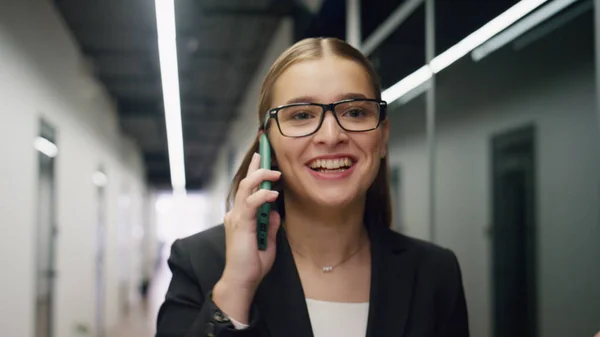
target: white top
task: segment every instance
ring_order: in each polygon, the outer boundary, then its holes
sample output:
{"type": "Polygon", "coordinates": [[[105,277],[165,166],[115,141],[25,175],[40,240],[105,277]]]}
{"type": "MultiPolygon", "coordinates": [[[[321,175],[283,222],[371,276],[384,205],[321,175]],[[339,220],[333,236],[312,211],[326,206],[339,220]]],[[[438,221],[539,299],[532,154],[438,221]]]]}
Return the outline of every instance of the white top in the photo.
{"type": "Polygon", "coordinates": [[[366,333],[368,316],[369,302],[359,303],[330,302],[311,299],[306,300],[314,337],[335,337],[339,336],[348,337],[365,337],[366,333]]]}
{"type": "MultiPolygon", "coordinates": [[[[332,302],[316,300],[307,298],[306,301],[309,315],[314,337],[335,337],[339,336],[348,337],[362,337],[366,336],[367,323],[368,319],[369,302],[359,303],[354,303],[332,302]]],[[[243,329],[249,326],[241,323],[230,317],[230,318],[236,329],[243,329]]]]}

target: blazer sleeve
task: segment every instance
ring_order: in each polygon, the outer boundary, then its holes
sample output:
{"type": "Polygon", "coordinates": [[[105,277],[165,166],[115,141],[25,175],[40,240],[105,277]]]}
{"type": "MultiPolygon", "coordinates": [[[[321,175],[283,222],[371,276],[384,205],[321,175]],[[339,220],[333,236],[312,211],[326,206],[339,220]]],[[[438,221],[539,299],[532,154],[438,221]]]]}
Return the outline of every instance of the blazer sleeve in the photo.
{"type": "Polygon", "coordinates": [[[258,337],[258,316],[255,309],[251,313],[251,321],[248,328],[241,330],[236,330],[235,328],[215,329],[215,316],[217,308],[210,298],[210,291],[206,292],[201,288],[197,273],[195,273],[191,263],[189,251],[185,248],[185,240],[176,240],[172,246],[168,264],[173,275],[163,303],[158,311],[156,337],[210,337],[214,336],[225,337],[258,337]]]}
{"type": "Polygon", "coordinates": [[[446,248],[443,270],[445,270],[444,277],[439,278],[443,281],[440,287],[441,291],[440,308],[441,309],[439,314],[441,319],[437,335],[439,337],[469,337],[469,331],[468,316],[465,296],[461,272],[459,264],[455,254],[446,248]]]}

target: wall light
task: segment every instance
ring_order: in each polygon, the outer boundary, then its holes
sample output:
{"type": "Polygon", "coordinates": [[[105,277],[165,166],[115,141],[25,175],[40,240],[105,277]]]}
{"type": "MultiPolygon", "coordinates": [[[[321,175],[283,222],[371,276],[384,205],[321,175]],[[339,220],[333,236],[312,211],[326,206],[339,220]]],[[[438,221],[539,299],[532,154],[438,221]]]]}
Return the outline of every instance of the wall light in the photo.
{"type": "Polygon", "coordinates": [[[34,148],[38,151],[51,158],[53,158],[57,156],[58,152],[58,148],[54,143],[47,139],[42,137],[37,137],[34,141],[34,148]]]}
{"type": "Polygon", "coordinates": [[[433,59],[429,64],[422,67],[383,92],[382,97],[390,103],[418,87],[431,78],[432,74],[437,73],[444,69],[479,46],[517,21],[525,16],[549,0],[522,0],[468,36],[433,59]]]}
{"type": "Polygon", "coordinates": [[[158,42],[164,105],[167,134],[169,162],[170,166],[171,183],[173,188],[178,190],[185,189],[186,184],[182,129],[177,56],[175,18],[174,0],[155,0],[155,6],[157,22],[158,42]]]}
{"type": "Polygon", "coordinates": [[[100,171],[97,171],[92,174],[92,182],[95,186],[102,187],[106,186],[108,182],[108,178],[106,174],[100,171]]]}

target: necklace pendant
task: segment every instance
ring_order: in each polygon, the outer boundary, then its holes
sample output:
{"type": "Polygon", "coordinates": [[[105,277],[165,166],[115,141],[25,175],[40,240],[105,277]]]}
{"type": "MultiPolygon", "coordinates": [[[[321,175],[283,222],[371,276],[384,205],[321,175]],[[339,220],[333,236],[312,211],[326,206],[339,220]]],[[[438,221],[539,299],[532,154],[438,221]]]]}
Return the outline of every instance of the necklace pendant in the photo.
{"type": "Polygon", "coordinates": [[[327,267],[323,267],[322,270],[325,273],[331,272],[333,269],[333,267],[331,266],[325,266],[327,267]]]}

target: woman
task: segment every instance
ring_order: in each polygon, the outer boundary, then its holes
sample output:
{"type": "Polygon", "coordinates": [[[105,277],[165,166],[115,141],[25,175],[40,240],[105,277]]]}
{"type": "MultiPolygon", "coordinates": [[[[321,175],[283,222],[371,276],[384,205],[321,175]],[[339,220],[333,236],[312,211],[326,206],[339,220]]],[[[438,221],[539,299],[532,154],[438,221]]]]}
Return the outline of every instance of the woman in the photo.
{"type": "Polygon", "coordinates": [[[341,40],[330,38],[318,38],[300,41],[283,53],[271,68],[263,83],[258,113],[259,131],[233,181],[224,224],[174,243],[169,261],[173,276],[165,301],[158,315],[157,336],[346,336],[468,336],[467,314],[460,271],[455,255],[450,251],[394,232],[390,229],[391,217],[387,155],[389,125],[377,75],[367,59],[358,51],[341,40]],[[276,207],[271,213],[267,249],[263,251],[257,249],[256,211],[264,202],[274,202],[276,207]],[[273,170],[259,169],[258,138],[262,132],[267,133],[272,148],[273,170]],[[273,181],[273,190],[257,189],[261,181],[273,181]]]}

